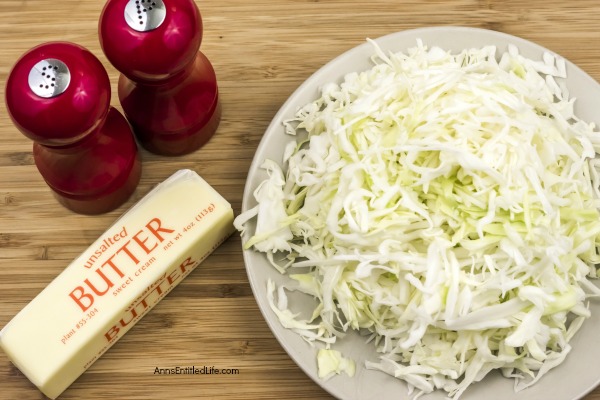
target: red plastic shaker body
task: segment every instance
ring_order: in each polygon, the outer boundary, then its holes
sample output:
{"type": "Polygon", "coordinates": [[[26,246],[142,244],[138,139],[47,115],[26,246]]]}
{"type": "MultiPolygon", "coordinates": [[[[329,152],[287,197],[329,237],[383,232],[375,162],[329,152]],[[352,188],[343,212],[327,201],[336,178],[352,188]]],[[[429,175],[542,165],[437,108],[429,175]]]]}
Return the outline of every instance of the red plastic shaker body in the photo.
{"type": "Polygon", "coordinates": [[[203,27],[199,10],[193,0],[108,0],[102,12],[99,23],[100,44],[107,58],[121,74],[119,81],[119,98],[124,111],[140,143],[151,152],[163,155],[183,155],[197,150],[211,138],[219,125],[221,113],[215,72],[210,62],[199,50],[202,39],[203,27]]]}
{"type": "Polygon", "coordinates": [[[34,141],[33,148],[34,161],[40,173],[61,204],[75,212],[83,214],[98,214],[113,210],[126,201],[135,189],[140,179],[141,167],[136,144],[131,128],[123,116],[110,105],[111,92],[108,75],[100,61],[88,50],[76,44],[65,42],[52,42],[37,46],[25,53],[14,66],[7,81],[5,98],[10,117],[18,129],[26,136],[34,141]]]}

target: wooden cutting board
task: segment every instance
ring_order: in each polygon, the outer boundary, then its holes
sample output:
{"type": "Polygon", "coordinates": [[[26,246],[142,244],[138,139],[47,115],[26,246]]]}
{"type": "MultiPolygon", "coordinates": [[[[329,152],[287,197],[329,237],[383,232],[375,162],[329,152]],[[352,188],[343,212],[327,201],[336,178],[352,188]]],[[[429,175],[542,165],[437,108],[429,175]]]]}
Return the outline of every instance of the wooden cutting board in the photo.
{"type": "MultiPolygon", "coordinates": [[[[38,174],[31,155],[31,142],[17,132],[11,123],[4,105],[0,106],[0,327],[4,325],[122,213],[150,189],[180,168],[192,168],[232,203],[237,214],[240,209],[246,175],[256,147],[271,119],[288,96],[319,67],[341,53],[363,42],[366,37],[375,37],[410,28],[441,25],[473,26],[501,31],[535,41],[575,62],[595,79],[600,79],[600,3],[595,0],[562,1],[556,0],[474,0],[422,1],[260,0],[252,2],[240,0],[206,0],[197,2],[204,17],[204,38],[202,49],[217,70],[224,113],[218,133],[203,149],[186,156],[171,158],[156,156],[143,151],[143,174],[139,187],[128,203],[112,213],[93,217],[76,215],[59,206],[38,174]]],[[[239,237],[235,234],[64,393],[63,399],[210,399],[288,399],[295,398],[326,399],[330,396],[306,376],[285,353],[268,328],[254,300],[244,268],[239,237]],[[239,375],[154,375],[155,368],[190,366],[239,370],[239,375]]],[[[87,47],[99,57],[109,72],[114,94],[118,75],[100,51],[97,33],[97,20],[104,2],[100,1],[3,0],[0,9],[0,94],[2,98],[9,69],[22,53],[41,42],[59,40],[73,41],[87,47]]],[[[43,396],[0,353],[0,399],[39,399],[43,396]]],[[[584,399],[600,400],[600,388],[584,399]]],[[[120,108],[115,94],[111,104],[120,108]]]]}

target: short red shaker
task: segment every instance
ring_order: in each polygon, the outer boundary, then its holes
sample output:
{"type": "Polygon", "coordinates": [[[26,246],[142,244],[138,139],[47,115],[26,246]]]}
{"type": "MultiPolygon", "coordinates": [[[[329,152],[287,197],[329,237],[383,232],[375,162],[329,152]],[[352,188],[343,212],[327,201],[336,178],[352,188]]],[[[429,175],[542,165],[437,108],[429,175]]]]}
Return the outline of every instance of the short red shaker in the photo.
{"type": "Polygon", "coordinates": [[[211,138],[219,125],[221,113],[216,75],[211,63],[199,49],[202,40],[203,28],[200,12],[193,0],[108,0],[100,16],[99,25],[100,44],[106,56],[115,68],[121,72],[118,92],[123,110],[142,146],[153,153],[170,156],[187,154],[197,150],[211,138]]]}
{"type": "Polygon", "coordinates": [[[9,114],[16,127],[26,136],[33,140],[33,157],[38,170],[61,204],[75,212],[83,214],[99,214],[113,210],[125,202],[135,189],[140,179],[141,167],[136,143],[130,127],[123,115],[110,105],[111,94],[109,77],[101,62],[89,51],[83,47],[69,42],[50,42],[32,48],[17,61],[7,80],[5,98],[9,114]]]}

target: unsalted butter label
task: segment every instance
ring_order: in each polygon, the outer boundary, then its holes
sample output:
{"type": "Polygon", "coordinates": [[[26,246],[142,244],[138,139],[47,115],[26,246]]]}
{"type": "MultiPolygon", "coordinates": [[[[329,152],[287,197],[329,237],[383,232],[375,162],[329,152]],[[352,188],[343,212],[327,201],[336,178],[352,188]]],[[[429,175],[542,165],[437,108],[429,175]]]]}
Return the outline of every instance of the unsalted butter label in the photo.
{"type": "Polygon", "coordinates": [[[230,204],[192,170],[181,170],[159,185],[125,214],[53,281],[0,331],[0,346],[16,366],[48,397],[56,398],[99,357],[224,241],[233,233],[233,212],[230,204]]]}

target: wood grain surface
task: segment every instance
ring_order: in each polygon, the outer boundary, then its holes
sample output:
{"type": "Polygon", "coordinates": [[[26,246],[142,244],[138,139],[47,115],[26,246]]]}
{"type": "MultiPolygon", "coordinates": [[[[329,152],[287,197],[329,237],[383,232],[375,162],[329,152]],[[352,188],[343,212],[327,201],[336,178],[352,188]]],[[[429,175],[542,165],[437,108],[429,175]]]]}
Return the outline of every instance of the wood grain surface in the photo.
{"type": "MultiPolygon", "coordinates": [[[[123,212],[152,187],[180,168],[193,168],[233,204],[234,210],[239,213],[246,174],[255,150],[269,122],[287,97],[313,72],[339,54],[362,43],[367,38],[424,26],[455,25],[479,27],[513,34],[545,46],[576,63],[598,81],[600,77],[600,3],[596,0],[462,0],[438,1],[246,0],[198,0],[204,21],[204,38],[202,49],[217,70],[224,115],[216,136],[203,148],[192,154],[172,159],[143,152],[143,175],[134,196],[118,210],[101,216],[80,216],[65,210],[55,200],[33,165],[31,142],[14,129],[2,100],[0,108],[0,328],[5,324],[115,220],[123,212]]],[[[62,399],[327,399],[331,397],[303,373],[286,354],[268,328],[254,300],[244,267],[239,236],[235,234],[65,392],[62,399]],[[240,369],[237,375],[156,376],[153,369],[189,365],[240,369]]],[[[59,40],[77,42],[94,52],[108,69],[113,89],[113,105],[120,109],[115,92],[118,75],[101,52],[97,34],[97,21],[104,2],[76,0],[2,0],[0,7],[0,96],[3,100],[5,83],[12,65],[22,53],[41,42],[59,40]]],[[[2,353],[0,357],[0,399],[39,399],[43,397],[2,353]]],[[[600,400],[600,388],[584,399],[600,400]]]]}

